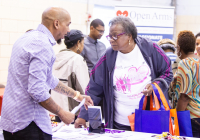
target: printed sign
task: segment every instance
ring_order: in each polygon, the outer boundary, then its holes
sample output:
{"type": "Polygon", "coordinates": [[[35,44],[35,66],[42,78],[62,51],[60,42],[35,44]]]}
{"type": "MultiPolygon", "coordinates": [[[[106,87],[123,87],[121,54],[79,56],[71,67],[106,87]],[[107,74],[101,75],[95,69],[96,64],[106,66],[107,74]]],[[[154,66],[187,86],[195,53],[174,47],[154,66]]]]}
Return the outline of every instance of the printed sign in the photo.
{"type": "Polygon", "coordinates": [[[174,7],[152,7],[134,6],[117,6],[115,7],[116,15],[119,16],[121,15],[124,16],[131,18],[138,30],[138,35],[149,38],[154,41],[156,42],[160,40],[166,38],[173,39],[173,35],[174,19],[174,7]]]}

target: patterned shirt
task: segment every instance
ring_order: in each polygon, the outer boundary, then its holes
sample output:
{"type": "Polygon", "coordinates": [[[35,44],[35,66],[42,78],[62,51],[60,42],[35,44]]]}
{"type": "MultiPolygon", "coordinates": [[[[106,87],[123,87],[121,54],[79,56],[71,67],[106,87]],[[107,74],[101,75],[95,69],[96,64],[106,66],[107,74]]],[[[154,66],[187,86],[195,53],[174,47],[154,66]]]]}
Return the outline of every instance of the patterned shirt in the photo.
{"type": "Polygon", "coordinates": [[[179,94],[182,93],[187,94],[190,98],[191,99],[186,109],[186,110],[190,110],[190,114],[191,118],[200,118],[200,74],[200,64],[199,59],[193,58],[188,58],[181,60],[179,63],[177,72],[175,76],[177,77],[176,89],[175,90],[177,97],[181,95],[179,94]]]}
{"type": "Polygon", "coordinates": [[[8,72],[8,79],[4,94],[2,107],[0,127],[4,130],[10,132],[16,132],[23,129],[29,125],[33,120],[40,129],[44,132],[48,134],[52,134],[52,129],[49,116],[47,111],[43,107],[39,105],[39,102],[42,102],[46,100],[50,97],[49,89],[54,89],[58,84],[59,80],[52,75],[52,67],[55,60],[55,54],[52,47],[56,42],[52,34],[44,25],[40,24],[36,30],[33,30],[26,33],[17,40],[13,46],[9,67],[8,72]]]}

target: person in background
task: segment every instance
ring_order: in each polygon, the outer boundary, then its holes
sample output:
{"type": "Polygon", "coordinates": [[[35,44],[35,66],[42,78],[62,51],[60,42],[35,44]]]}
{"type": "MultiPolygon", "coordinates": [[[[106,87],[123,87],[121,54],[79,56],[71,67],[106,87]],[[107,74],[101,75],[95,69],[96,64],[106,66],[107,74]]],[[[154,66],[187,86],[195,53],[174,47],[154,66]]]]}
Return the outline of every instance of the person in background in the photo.
{"type": "MultiPolygon", "coordinates": [[[[85,37],[84,44],[84,48],[81,54],[85,60],[87,64],[88,68],[89,76],[90,74],[90,73],[95,64],[96,64],[106,50],[106,46],[101,42],[97,39],[100,39],[103,35],[105,30],[103,21],[99,19],[95,19],[91,22],[90,27],[90,33],[86,39],[85,37]]],[[[102,111],[103,109],[103,101],[100,101],[99,106],[101,106],[102,111]]]]}
{"type": "Polygon", "coordinates": [[[25,32],[33,31],[32,30],[34,29],[30,29],[25,32]]]}
{"type": "Polygon", "coordinates": [[[200,75],[199,77],[200,69],[200,57],[194,54],[195,48],[195,43],[196,39],[194,35],[191,31],[182,31],[178,34],[177,47],[177,53],[178,57],[182,60],[179,63],[177,72],[175,76],[175,82],[174,82],[176,85],[175,92],[178,98],[177,109],[177,111],[182,111],[189,110],[191,119],[193,136],[195,137],[199,137],[200,139],[200,95],[199,97],[200,89],[200,75]]]}
{"type": "MultiPolygon", "coordinates": [[[[111,47],[107,49],[103,56],[100,59],[91,72],[90,80],[86,91],[87,95],[91,96],[95,106],[103,99],[105,123],[107,128],[111,128],[125,130],[131,130],[130,123],[127,117],[136,111],[134,110],[139,108],[139,102],[143,95],[148,96],[152,95],[153,88],[151,84],[155,82],[159,85],[168,100],[168,87],[172,80],[173,76],[171,68],[171,63],[170,59],[166,56],[162,49],[155,43],[148,39],[137,36],[137,31],[136,27],[131,19],[127,17],[121,16],[113,18],[110,22],[110,29],[109,34],[106,38],[110,41],[111,47]]],[[[75,122],[75,127],[77,128],[83,125],[85,126],[86,120],[88,120],[88,111],[83,108],[82,107],[79,115],[75,122]]]]}
{"type": "MultiPolygon", "coordinates": [[[[166,55],[170,58],[171,62],[172,69],[173,75],[174,75],[178,67],[178,64],[180,60],[175,53],[175,42],[170,39],[163,39],[157,42],[157,43],[164,51],[166,55]]],[[[171,107],[174,108],[175,108],[177,100],[175,97],[175,93],[173,89],[174,89],[172,85],[173,84],[170,84],[168,92],[169,94],[169,102],[171,107]]]]}
{"type": "Polygon", "coordinates": [[[0,84],[0,88],[4,88],[6,87],[2,84],[0,84]]]}
{"type": "Polygon", "coordinates": [[[96,19],[92,21],[90,25],[90,33],[87,38],[85,38],[84,44],[84,48],[81,54],[86,61],[88,68],[89,73],[90,73],[93,67],[98,61],[101,56],[102,56],[106,49],[106,47],[102,42],[98,41],[103,35],[105,30],[104,28],[104,24],[100,19],[96,19]]]}
{"type": "Polygon", "coordinates": [[[85,105],[92,105],[93,103],[90,97],[85,95],[80,95],[80,93],[65,85],[61,82],[52,74],[52,70],[53,64],[55,60],[55,54],[52,47],[57,43],[60,43],[62,38],[69,32],[69,26],[71,23],[71,18],[69,13],[65,9],[58,7],[50,7],[45,10],[42,15],[42,24],[39,24],[36,30],[32,30],[27,32],[18,39],[13,46],[8,71],[8,79],[4,94],[3,101],[0,124],[0,128],[3,129],[4,140],[52,140],[52,128],[50,120],[48,111],[49,111],[59,116],[59,117],[64,123],[69,124],[74,121],[75,114],[69,112],[64,110],[58,105],[54,101],[51,97],[49,93],[49,89],[53,89],[57,92],[70,97],[74,99],[79,102],[85,98],[86,100],[85,105]]]}
{"type": "MultiPolygon", "coordinates": [[[[66,49],[60,51],[56,56],[56,58],[53,69],[53,74],[61,81],[67,86],[68,86],[81,93],[81,94],[85,94],[85,90],[87,85],[89,81],[88,70],[87,64],[86,63],[81,55],[79,55],[82,51],[84,47],[84,39],[85,35],[83,35],[81,31],[77,30],[71,30],[65,37],[64,44],[65,42],[66,48],[66,49]]],[[[56,91],[51,91],[51,96],[55,102],[59,105],[63,107],[64,110],[69,111],[70,111],[80,103],[64,95],[56,93],[56,91]]],[[[55,116],[57,122],[61,121],[57,115],[56,118],[55,116]]],[[[77,112],[75,118],[75,120],[79,113],[80,112],[77,112]]]]}
{"type": "Polygon", "coordinates": [[[163,39],[157,42],[157,43],[164,51],[166,55],[170,58],[171,62],[171,64],[173,64],[177,57],[177,55],[175,53],[175,45],[174,41],[173,41],[169,39],[163,39]]]}
{"type": "Polygon", "coordinates": [[[200,58],[200,33],[199,33],[195,36],[196,38],[196,48],[197,54],[200,58]]]}

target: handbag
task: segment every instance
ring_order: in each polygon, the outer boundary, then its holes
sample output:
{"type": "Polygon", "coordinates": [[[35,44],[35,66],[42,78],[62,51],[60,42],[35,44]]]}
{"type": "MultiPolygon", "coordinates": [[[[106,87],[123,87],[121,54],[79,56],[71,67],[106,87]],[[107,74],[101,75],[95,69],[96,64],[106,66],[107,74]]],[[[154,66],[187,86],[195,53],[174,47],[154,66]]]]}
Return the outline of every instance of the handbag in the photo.
{"type": "MultiPolygon", "coordinates": [[[[170,113],[172,120],[172,122],[174,117],[174,124],[172,124],[172,125],[177,128],[174,128],[174,133],[173,130],[171,134],[178,136],[181,135],[179,136],[183,136],[192,137],[193,136],[192,132],[192,128],[190,116],[190,111],[186,110],[188,111],[176,111],[176,109],[172,109],[171,108],[170,113]],[[176,127],[177,126],[179,127],[176,127]]],[[[164,95],[162,92],[162,91],[159,86],[156,83],[154,84],[159,91],[159,93],[161,96],[165,96],[164,95]]]]}
{"type": "Polygon", "coordinates": [[[176,110],[174,109],[170,109],[170,108],[167,101],[166,100],[164,95],[161,90],[155,82],[153,85],[152,83],[153,89],[154,89],[152,94],[150,97],[150,110],[145,110],[147,102],[147,97],[145,96],[142,97],[139,104],[139,109],[136,109],[134,114],[133,114],[129,116],[128,117],[132,131],[144,132],[149,133],[155,133],[160,134],[163,132],[169,132],[173,135],[179,135],[179,130],[177,117],[176,110]],[[170,119],[173,118],[173,121],[170,119]],[[174,121],[174,126],[173,124],[174,121]]]}
{"type": "Polygon", "coordinates": [[[193,137],[192,130],[192,128],[190,116],[190,111],[188,110],[186,111],[177,111],[179,126],[180,132],[180,136],[182,136],[193,137]]]}
{"type": "Polygon", "coordinates": [[[153,87],[154,85],[158,91],[159,94],[157,94],[158,96],[159,101],[163,101],[162,102],[165,106],[165,110],[170,110],[170,128],[169,132],[173,135],[180,136],[179,127],[178,117],[177,110],[175,109],[171,109],[168,102],[167,101],[161,89],[158,85],[159,84],[153,83],[153,87]]]}

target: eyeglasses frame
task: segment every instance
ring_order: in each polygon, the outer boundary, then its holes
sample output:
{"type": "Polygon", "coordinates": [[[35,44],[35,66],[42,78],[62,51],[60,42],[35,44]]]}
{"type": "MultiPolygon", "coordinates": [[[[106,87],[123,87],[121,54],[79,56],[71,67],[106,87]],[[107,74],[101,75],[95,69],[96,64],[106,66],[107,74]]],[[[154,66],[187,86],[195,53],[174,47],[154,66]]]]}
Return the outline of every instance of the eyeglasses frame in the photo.
{"type": "Polygon", "coordinates": [[[99,30],[95,28],[93,29],[96,29],[99,33],[104,34],[105,31],[99,30]]]}
{"type": "Polygon", "coordinates": [[[107,35],[106,37],[109,42],[110,40],[111,39],[112,39],[116,41],[118,38],[120,36],[126,33],[124,32],[122,33],[121,33],[115,36],[116,37],[111,36],[113,37],[110,37],[110,35],[107,35]],[[108,39],[109,36],[110,39],[108,39]]]}

